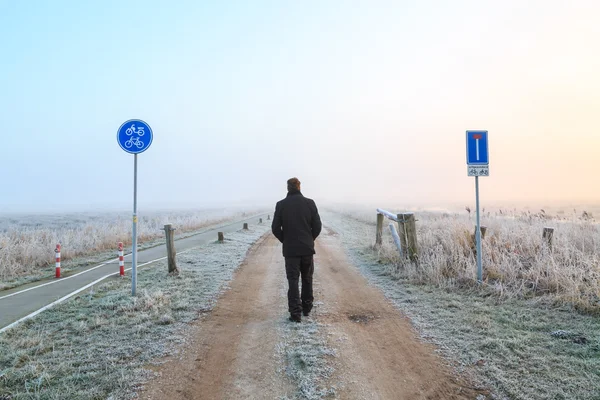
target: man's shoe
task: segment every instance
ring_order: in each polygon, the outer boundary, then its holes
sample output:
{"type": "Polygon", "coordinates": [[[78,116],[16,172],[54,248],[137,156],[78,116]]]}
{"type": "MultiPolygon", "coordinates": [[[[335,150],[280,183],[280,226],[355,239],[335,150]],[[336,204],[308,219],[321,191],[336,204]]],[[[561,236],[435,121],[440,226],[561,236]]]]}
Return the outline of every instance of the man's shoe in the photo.
{"type": "Polygon", "coordinates": [[[303,316],[308,317],[310,315],[310,311],[303,311],[303,316]]]}
{"type": "Polygon", "coordinates": [[[290,316],[289,319],[289,321],[299,323],[301,323],[301,318],[299,317],[290,316]]]}

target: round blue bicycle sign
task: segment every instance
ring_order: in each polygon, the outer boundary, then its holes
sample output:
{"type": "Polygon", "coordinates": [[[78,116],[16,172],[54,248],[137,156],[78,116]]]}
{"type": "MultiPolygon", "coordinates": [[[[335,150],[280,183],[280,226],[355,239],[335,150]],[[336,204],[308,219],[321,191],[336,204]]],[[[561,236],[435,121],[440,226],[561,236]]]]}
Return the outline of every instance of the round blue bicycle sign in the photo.
{"type": "Polygon", "coordinates": [[[142,153],[150,147],[153,139],[153,134],[149,125],[142,120],[132,119],[122,124],[117,133],[117,139],[120,146],[123,150],[129,153],[134,154],[142,153]]]}

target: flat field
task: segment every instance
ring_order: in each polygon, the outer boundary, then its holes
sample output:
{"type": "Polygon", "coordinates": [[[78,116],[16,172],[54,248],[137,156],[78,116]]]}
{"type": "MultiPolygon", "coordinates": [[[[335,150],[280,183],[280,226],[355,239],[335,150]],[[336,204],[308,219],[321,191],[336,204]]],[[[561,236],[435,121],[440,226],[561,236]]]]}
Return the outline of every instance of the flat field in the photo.
{"type": "MultiPolygon", "coordinates": [[[[101,213],[29,214],[10,214],[0,215],[0,290],[9,288],[51,276],[54,268],[54,250],[57,244],[61,244],[62,269],[67,270],[117,256],[117,242],[123,242],[126,247],[131,246],[132,223],[130,214],[122,212],[106,212],[101,213]]],[[[207,227],[237,218],[241,218],[255,214],[254,210],[222,209],[207,209],[203,210],[157,211],[139,214],[138,233],[138,240],[141,246],[151,246],[161,242],[164,237],[163,225],[171,223],[176,229],[177,237],[195,232],[207,227]]]]}

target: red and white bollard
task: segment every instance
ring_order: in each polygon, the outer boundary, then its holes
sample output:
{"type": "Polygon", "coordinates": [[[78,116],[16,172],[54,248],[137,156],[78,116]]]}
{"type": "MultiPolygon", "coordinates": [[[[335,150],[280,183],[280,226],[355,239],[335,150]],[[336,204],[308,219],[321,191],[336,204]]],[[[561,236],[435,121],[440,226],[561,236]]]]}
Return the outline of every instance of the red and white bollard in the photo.
{"type": "Polygon", "coordinates": [[[61,245],[57,243],[55,251],[56,263],[55,274],[55,278],[60,278],[61,276],[61,245]]]}
{"type": "Polygon", "coordinates": [[[124,276],[124,256],[123,243],[121,242],[119,242],[118,247],[119,245],[119,250],[118,252],[119,258],[120,276],[124,276]]]}

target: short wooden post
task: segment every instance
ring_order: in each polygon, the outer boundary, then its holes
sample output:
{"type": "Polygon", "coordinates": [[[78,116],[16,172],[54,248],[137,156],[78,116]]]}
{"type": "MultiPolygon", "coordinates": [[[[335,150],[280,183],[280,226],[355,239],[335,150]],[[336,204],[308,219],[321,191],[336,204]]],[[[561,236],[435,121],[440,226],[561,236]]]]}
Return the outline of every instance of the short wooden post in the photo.
{"type": "Polygon", "coordinates": [[[259,221],[260,224],[264,223],[263,222],[262,218],[260,218],[259,221]]]}
{"type": "Polygon", "coordinates": [[[543,230],[543,239],[550,249],[552,249],[553,244],[553,240],[554,228],[548,227],[544,227],[543,230]]]}
{"type": "Polygon", "coordinates": [[[222,232],[218,232],[218,242],[223,243],[224,241],[224,233],[222,232]]]}
{"type": "Polygon", "coordinates": [[[174,229],[171,224],[166,224],[168,225],[164,225],[164,228],[166,236],[166,243],[168,255],[168,273],[176,275],[180,273],[176,265],[176,252],[174,242],[174,229]]]}
{"type": "Polygon", "coordinates": [[[408,249],[407,232],[404,219],[403,214],[399,214],[397,215],[398,223],[398,231],[403,254],[406,256],[409,256],[408,249]]]}
{"type": "Polygon", "coordinates": [[[244,223],[243,225],[243,229],[246,230],[248,230],[248,223],[244,223]]]}
{"type": "Polygon", "coordinates": [[[267,218],[267,220],[270,220],[270,215],[268,215],[267,218]]]}
{"type": "Polygon", "coordinates": [[[416,221],[413,213],[397,214],[399,229],[399,234],[403,252],[403,254],[408,255],[412,261],[417,261],[418,259],[417,233],[416,232],[416,221]]]}
{"type": "Polygon", "coordinates": [[[383,226],[384,215],[378,213],[377,216],[376,240],[375,244],[377,245],[375,246],[382,246],[383,226]]]}

